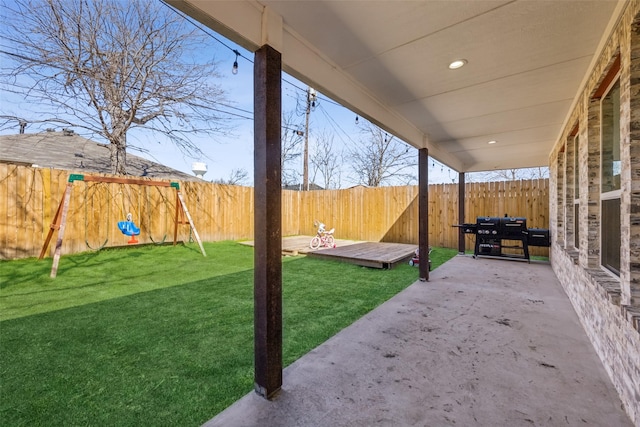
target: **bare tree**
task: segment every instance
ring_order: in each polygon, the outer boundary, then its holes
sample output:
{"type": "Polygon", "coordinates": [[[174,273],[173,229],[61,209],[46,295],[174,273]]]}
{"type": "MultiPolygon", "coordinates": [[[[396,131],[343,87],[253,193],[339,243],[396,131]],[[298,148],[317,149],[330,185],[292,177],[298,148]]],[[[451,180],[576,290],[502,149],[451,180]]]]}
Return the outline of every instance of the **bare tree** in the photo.
{"type": "Polygon", "coordinates": [[[469,182],[507,181],[549,178],[549,171],[548,167],[534,167],[532,168],[508,169],[483,172],[477,172],[468,174],[469,182]]]}
{"type": "Polygon", "coordinates": [[[358,183],[373,187],[377,187],[386,184],[407,184],[416,180],[417,153],[408,145],[403,143],[376,126],[368,122],[363,124],[362,137],[358,143],[349,150],[350,163],[358,183]]]}
{"type": "Polygon", "coordinates": [[[281,155],[282,183],[284,186],[289,185],[298,184],[300,179],[300,175],[294,161],[299,159],[302,154],[301,148],[304,132],[297,130],[300,127],[296,125],[294,111],[283,113],[282,122],[282,130],[281,134],[282,144],[281,155]]]}
{"type": "Polygon", "coordinates": [[[317,137],[315,141],[315,148],[310,158],[312,169],[312,182],[318,184],[318,180],[321,176],[323,188],[328,189],[335,188],[339,188],[341,183],[340,168],[339,159],[335,152],[333,144],[334,142],[334,136],[322,131],[317,137]]]}
{"type": "Polygon", "coordinates": [[[249,176],[248,171],[242,168],[236,168],[238,169],[233,169],[230,173],[228,178],[222,178],[212,181],[215,183],[227,185],[246,185],[249,176]]]}
{"type": "Polygon", "coordinates": [[[201,150],[188,139],[194,134],[219,135],[227,131],[218,113],[219,103],[224,100],[224,92],[210,80],[219,76],[211,55],[203,59],[205,35],[161,2],[150,0],[133,0],[124,2],[108,0],[15,0],[11,4],[3,2],[0,35],[5,45],[0,53],[6,58],[0,70],[0,81],[3,90],[21,95],[42,106],[43,111],[35,111],[32,117],[15,117],[20,122],[34,122],[50,116],[50,121],[85,130],[109,143],[111,167],[114,174],[126,174],[127,133],[137,127],[165,135],[186,154],[196,156],[201,150]]]}

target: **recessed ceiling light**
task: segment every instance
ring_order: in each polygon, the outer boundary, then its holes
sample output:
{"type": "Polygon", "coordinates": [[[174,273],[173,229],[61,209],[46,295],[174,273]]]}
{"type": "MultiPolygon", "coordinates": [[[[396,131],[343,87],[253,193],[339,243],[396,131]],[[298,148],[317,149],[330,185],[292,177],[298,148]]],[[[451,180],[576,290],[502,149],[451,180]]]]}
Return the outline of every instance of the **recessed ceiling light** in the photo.
{"type": "Polygon", "coordinates": [[[460,68],[466,64],[467,62],[468,61],[464,59],[460,59],[454,61],[449,64],[449,69],[453,69],[452,70],[460,68]]]}
{"type": "Polygon", "coordinates": [[[492,141],[488,141],[488,144],[495,144],[498,142],[495,140],[490,140],[492,141]]]}

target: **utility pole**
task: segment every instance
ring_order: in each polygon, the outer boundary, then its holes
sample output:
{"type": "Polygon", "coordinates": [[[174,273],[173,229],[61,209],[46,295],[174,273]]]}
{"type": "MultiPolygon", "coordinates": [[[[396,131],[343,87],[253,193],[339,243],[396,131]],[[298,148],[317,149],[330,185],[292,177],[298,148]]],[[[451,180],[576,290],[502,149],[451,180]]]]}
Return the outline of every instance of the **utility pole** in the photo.
{"type": "Polygon", "coordinates": [[[310,112],[312,107],[315,107],[315,104],[317,96],[315,89],[309,87],[307,93],[307,102],[305,114],[304,152],[303,169],[303,190],[308,192],[309,188],[309,184],[308,177],[309,173],[308,166],[308,156],[309,152],[308,147],[309,123],[310,112]]]}

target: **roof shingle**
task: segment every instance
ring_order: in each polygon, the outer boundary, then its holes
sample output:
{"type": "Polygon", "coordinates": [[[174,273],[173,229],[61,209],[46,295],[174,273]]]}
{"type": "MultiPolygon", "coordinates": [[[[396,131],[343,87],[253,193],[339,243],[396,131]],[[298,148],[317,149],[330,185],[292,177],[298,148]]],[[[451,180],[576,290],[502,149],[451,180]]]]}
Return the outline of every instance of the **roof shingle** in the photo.
{"type": "MultiPolygon", "coordinates": [[[[110,174],[109,146],[85,138],[71,131],[48,131],[43,133],[8,135],[0,136],[0,163],[22,164],[48,168],[63,169],[87,173],[92,172],[110,174]]],[[[196,177],[143,158],[127,153],[127,175],[179,180],[198,181],[196,177]]]]}

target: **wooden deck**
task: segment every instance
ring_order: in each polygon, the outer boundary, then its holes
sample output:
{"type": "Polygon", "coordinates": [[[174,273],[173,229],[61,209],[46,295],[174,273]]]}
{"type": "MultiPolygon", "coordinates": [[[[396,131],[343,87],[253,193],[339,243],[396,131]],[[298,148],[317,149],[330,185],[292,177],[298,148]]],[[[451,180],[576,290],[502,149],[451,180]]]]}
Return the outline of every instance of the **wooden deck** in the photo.
{"type": "Polygon", "coordinates": [[[396,265],[407,261],[414,255],[417,245],[394,243],[364,242],[323,250],[311,251],[306,255],[316,258],[330,259],[373,268],[390,269],[396,265]]]}
{"type": "MultiPolygon", "coordinates": [[[[312,236],[298,235],[300,236],[288,236],[282,238],[282,251],[284,255],[291,255],[306,254],[313,251],[310,247],[312,236]]],[[[337,247],[341,247],[358,243],[362,243],[362,241],[358,241],[342,239],[335,239],[335,243],[337,247]]],[[[254,246],[254,241],[238,242],[250,246],[254,246]]],[[[319,248],[318,251],[326,250],[331,248],[319,248]]]]}
{"type": "MultiPolygon", "coordinates": [[[[317,250],[312,250],[309,245],[312,236],[290,236],[282,238],[282,248],[283,254],[288,255],[306,254],[311,257],[329,259],[345,262],[368,267],[384,269],[389,269],[400,263],[408,261],[413,255],[418,246],[409,244],[370,242],[366,242],[340,239],[336,239],[336,248],[321,248],[317,250]]],[[[253,246],[253,240],[240,243],[253,246]]]]}

